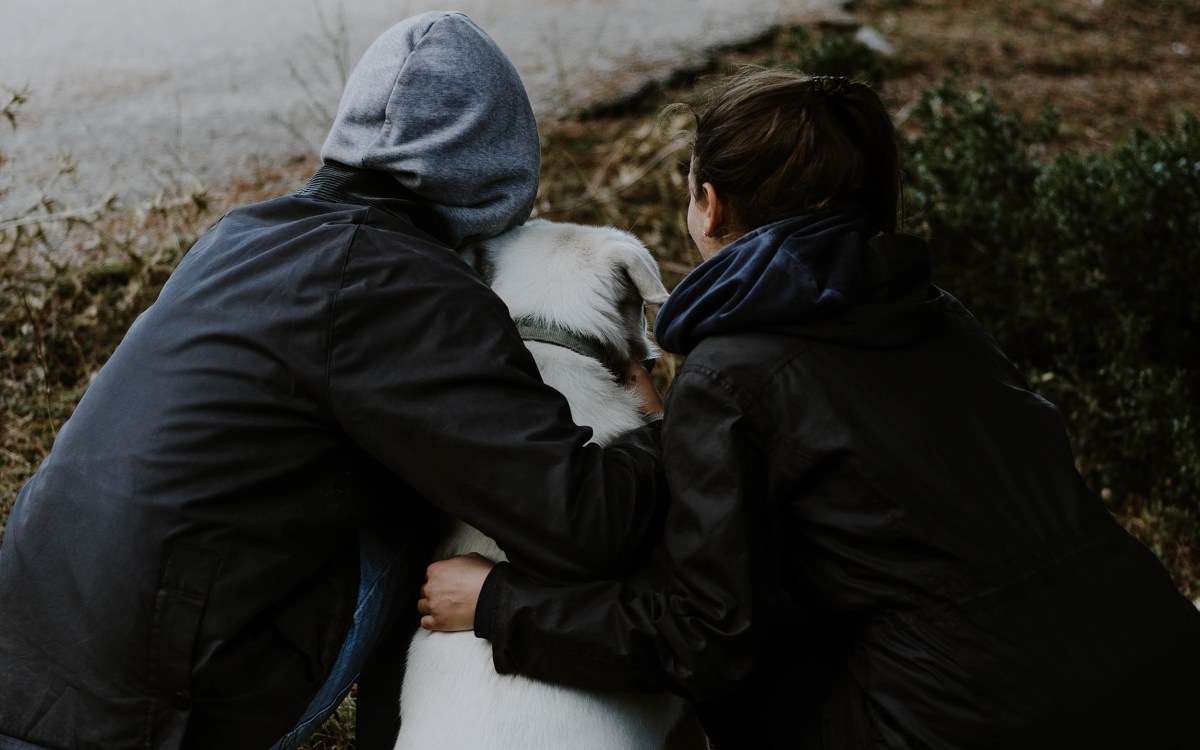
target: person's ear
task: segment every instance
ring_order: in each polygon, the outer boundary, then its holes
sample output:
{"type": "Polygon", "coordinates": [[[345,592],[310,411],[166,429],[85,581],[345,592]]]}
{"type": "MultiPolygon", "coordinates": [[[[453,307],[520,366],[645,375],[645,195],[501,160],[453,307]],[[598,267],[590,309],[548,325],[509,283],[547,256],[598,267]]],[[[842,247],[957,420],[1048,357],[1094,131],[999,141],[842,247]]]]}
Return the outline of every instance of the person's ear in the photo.
{"type": "Polygon", "coordinates": [[[725,222],[725,207],[724,202],[711,182],[704,182],[701,187],[701,194],[696,203],[697,208],[703,213],[703,229],[705,236],[712,237],[717,236],[718,232],[725,222]]]}

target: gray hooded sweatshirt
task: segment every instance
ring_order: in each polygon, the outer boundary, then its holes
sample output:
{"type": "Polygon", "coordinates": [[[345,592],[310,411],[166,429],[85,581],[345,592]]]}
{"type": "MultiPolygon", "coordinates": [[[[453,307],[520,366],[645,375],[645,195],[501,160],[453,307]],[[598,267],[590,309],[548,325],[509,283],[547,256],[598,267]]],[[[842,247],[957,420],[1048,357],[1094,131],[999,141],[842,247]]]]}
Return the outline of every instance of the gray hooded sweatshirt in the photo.
{"type": "Polygon", "coordinates": [[[323,155],[327,163],[299,193],[232,211],[196,243],[90,385],[41,466],[19,494],[0,549],[0,735],[54,748],[267,748],[292,727],[331,670],[349,627],[358,595],[359,539],[371,533],[398,555],[390,585],[400,644],[416,624],[414,601],[444,511],[460,517],[499,541],[517,566],[574,579],[619,575],[638,554],[661,509],[656,429],[650,426],[603,450],[587,443],[591,431],[573,425],[565,399],[541,382],[502,302],[450,248],[467,238],[497,233],[526,219],[537,186],[537,131],[517,74],[495,44],[463,14],[436,12],[405,21],[383,35],[355,71],[323,155]]]}
{"type": "Polygon", "coordinates": [[[493,236],[524,222],[532,208],[538,183],[540,148],[535,118],[517,71],[492,39],[468,17],[460,13],[430,12],[411,18],[389,29],[369,48],[348,81],[333,127],[320,154],[324,162],[387,173],[429,205],[447,227],[446,238],[455,248],[467,239],[493,236]]]}

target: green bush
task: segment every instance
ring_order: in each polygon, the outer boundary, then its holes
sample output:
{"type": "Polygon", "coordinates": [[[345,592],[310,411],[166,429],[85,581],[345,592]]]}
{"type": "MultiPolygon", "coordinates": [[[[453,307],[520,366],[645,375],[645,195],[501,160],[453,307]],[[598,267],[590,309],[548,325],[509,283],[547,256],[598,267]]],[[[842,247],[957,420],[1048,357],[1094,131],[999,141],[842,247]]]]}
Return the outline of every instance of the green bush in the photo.
{"type": "Polygon", "coordinates": [[[934,244],[935,270],[954,289],[968,282],[972,306],[982,311],[1005,312],[990,322],[992,331],[1002,339],[1010,328],[1026,329],[1046,313],[1037,307],[1041,300],[1028,298],[1025,293],[1013,298],[1014,289],[1027,290],[1036,285],[1041,266],[1031,234],[1037,229],[1032,220],[1034,206],[1031,195],[1042,169],[1035,158],[1036,147],[1051,137],[1057,125],[1049,113],[1032,126],[1003,111],[985,87],[963,92],[953,78],[926,91],[912,115],[922,134],[908,145],[906,157],[906,215],[915,232],[929,236],[934,244]]]}
{"type": "Polygon", "coordinates": [[[953,80],[930,88],[913,114],[921,133],[906,145],[908,230],[929,237],[937,282],[957,295],[995,336],[1012,359],[1064,414],[1084,476],[1119,515],[1147,514],[1167,519],[1172,528],[1200,542],[1200,284],[1196,280],[1200,257],[1200,119],[1188,117],[1163,134],[1139,133],[1111,151],[1084,155],[1064,153],[1049,161],[1040,158],[1056,129],[1052,114],[1029,125],[1002,110],[984,87],[963,92],[953,80]]]}

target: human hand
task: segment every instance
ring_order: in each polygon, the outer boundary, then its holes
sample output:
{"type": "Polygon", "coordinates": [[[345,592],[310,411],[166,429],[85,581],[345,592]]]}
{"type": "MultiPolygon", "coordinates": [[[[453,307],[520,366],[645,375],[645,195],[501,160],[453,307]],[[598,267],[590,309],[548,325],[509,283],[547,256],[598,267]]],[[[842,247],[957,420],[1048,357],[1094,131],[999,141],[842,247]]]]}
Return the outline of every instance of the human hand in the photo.
{"type": "Polygon", "coordinates": [[[421,589],[422,598],[418,601],[417,608],[422,616],[420,624],[425,630],[449,632],[473,630],[476,604],[484,582],[495,564],[476,552],[432,563],[427,569],[427,578],[421,589]]]}
{"type": "Polygon", "coordinates": [[[631,360],[626,363],[624,378],[624,387],[634,394],[640,407],[643,417],[662,414],[664,410],[663,402],[652,382],[650,374],[646,367],[640,362],[635,360],[631,360]]]}

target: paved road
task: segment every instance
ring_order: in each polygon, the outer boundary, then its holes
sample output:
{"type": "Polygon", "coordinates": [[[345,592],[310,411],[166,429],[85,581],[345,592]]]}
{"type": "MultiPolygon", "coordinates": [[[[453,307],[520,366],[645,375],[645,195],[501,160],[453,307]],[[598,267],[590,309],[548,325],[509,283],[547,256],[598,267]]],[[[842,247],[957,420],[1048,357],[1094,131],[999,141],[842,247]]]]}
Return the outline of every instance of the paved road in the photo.
{"type": "MultiPolygon", "coordinates": [[[[405,16],[447,6],[401,0],[211,0],[184,3],[151,0],[0,0],[0,87],[29,87],[33,95],[15,134],[0,122],[0,150],[14,159],[4,170],[22,189],[45,179],[55,154],[69,153],[80,165],[75,183],[54,188],[71,203],[85,202],[111,190],[127,197],[143,196],[193,177],[209,185],[252,170],[255,164],[319,148],[347,72],[377,34],[405,16]]],[[[701,58],[707,49],[757,36],[774,24],[836,13],[840,0],[461,0],[452,6],[468,13],[495,37],[518,67],[540,117],[553,117],[701,58]]]]}

